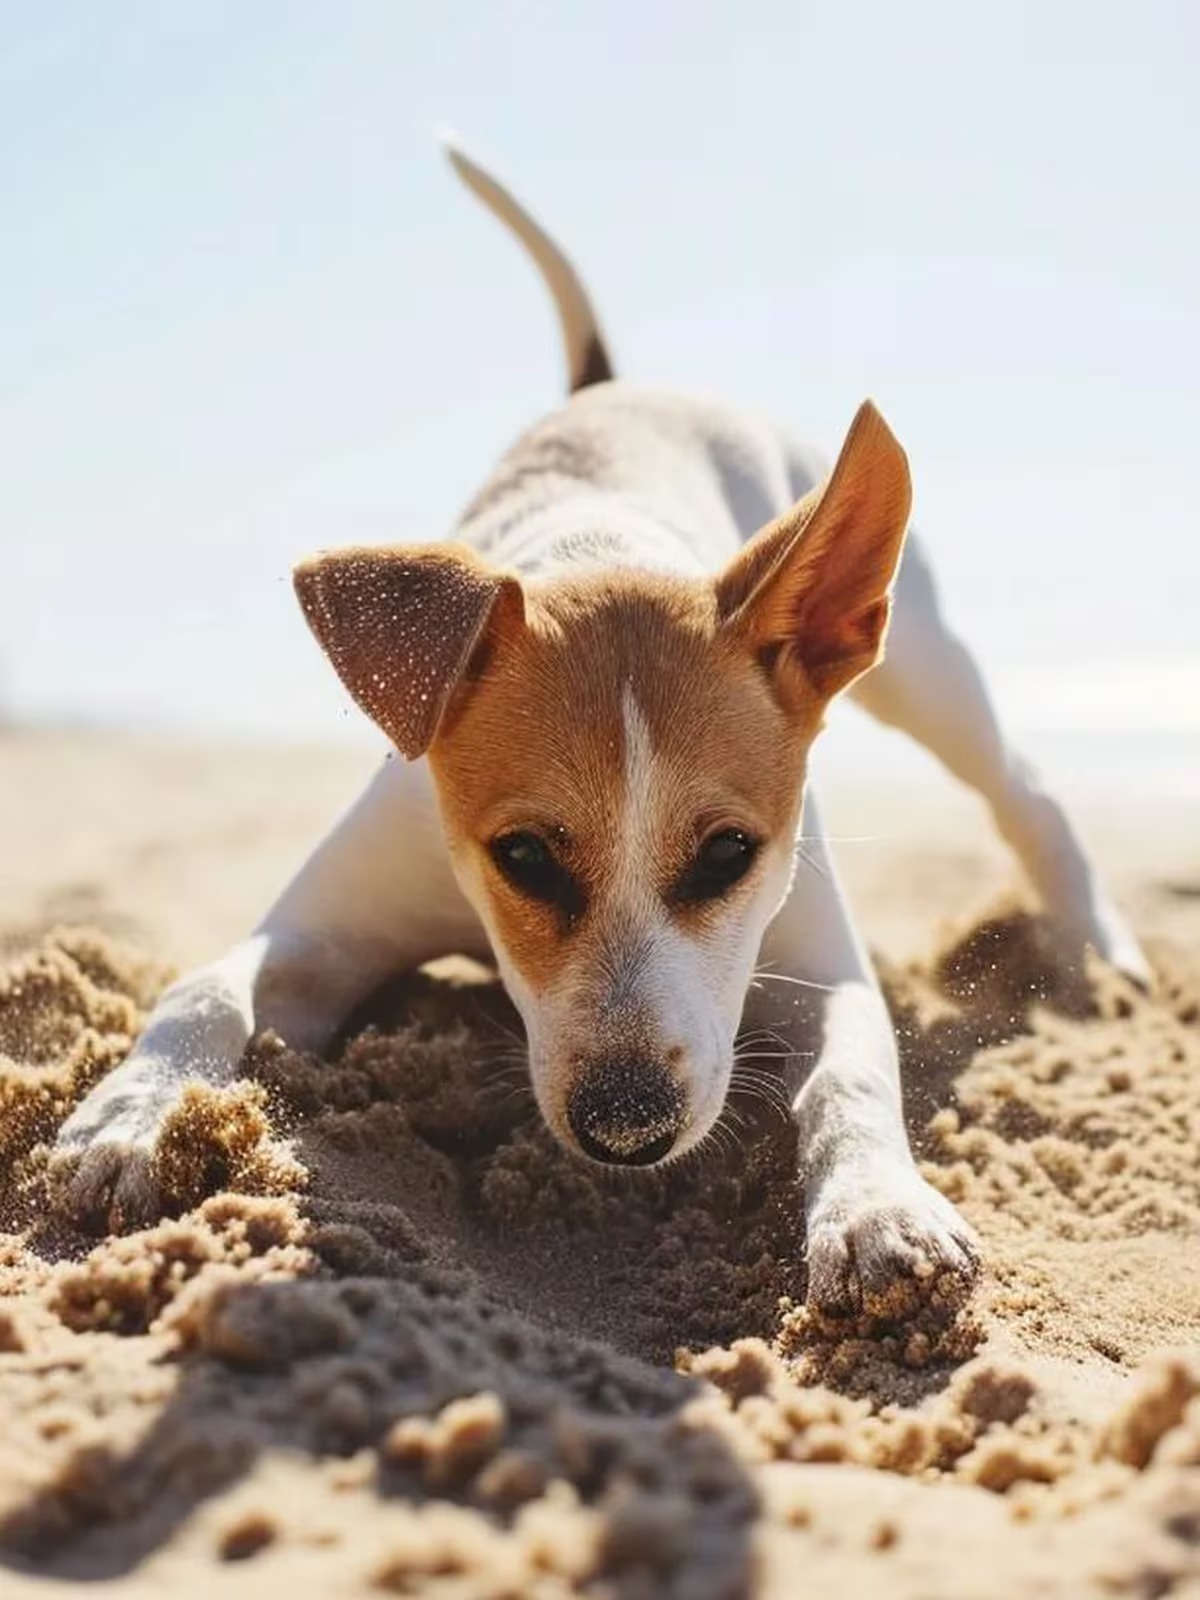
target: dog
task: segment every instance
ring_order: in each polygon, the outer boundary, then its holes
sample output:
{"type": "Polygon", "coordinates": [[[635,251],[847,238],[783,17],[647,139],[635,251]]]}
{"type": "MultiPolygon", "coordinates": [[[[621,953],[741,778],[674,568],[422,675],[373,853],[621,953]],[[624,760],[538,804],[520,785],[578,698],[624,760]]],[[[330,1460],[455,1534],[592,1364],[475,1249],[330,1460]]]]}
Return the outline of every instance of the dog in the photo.
{"type": "Polygon", "coordinates": [[[909,531],[910,481],[906,455],[871,402],[858,409],[832,470],[775,424],[737,409],[617,380],[591,300],[564,252],[504,187],[450,143],[452,166],[529,251],[558,309],[569,372],[569,399],[517,441],[461,518],[453,542],[329,550],[298,564],[294,584],[306,620],[350,695],[395,747],[365,792],[314,851],[247,941],[164,992],[131,1056],[97,1085],[63,1125],[56,1146],[64,1200],[78,1219],[119,1230],[157,1215],[154,1141],[186,1081],[230,1082],[254,1033],[272,1028],[296,1049],[320,1050],[363,997],[391,975],[452,951],[492,960],[525,1024],[531,1082],[543,1120],[561,1144],[590,1162],[651,1169],[701,1146],[721,1115],[746,1024],[769,1012],[779,1076],[795,1119],[804,1188],[809,1302],[821,1309],[869,1306],[901,1279],[976,1275],[980,1251],[967,1223],[919,1173],[905,1136],[896,1045],[884,1002],[840,891],[806,766],[830,700],[843,693],[921,743],[982,796],[1076,956],[1087,945],[1143,985],[1150,977],[1136,939],[1102,889],[1063,809],[1004,737],[976,663],[947,624],[924,552],[909,531]]]}

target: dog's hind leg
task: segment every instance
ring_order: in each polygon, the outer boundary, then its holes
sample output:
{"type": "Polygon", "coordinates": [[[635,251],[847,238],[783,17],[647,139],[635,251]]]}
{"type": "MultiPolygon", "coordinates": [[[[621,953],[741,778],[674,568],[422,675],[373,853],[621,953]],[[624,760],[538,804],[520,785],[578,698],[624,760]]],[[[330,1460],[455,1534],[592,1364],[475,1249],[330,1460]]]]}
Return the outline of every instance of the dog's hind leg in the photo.
{"type": "Polygon", "coordinates": [[[894,612],[883,661],[851,687],[850,696],[881,722],[901,729],[927,748],[955,776],[979,792],[990,808],[998,829],[1020,859],[1047,908],[1075,941],[1090,944],[1101,956],[1144,986],[1150,982],[1149,968],[1133,932],[1105,892],[1064,809],[1005,737],[978,665],[947,624],[926,555],[910,533],[897,580],[894,612]]]}

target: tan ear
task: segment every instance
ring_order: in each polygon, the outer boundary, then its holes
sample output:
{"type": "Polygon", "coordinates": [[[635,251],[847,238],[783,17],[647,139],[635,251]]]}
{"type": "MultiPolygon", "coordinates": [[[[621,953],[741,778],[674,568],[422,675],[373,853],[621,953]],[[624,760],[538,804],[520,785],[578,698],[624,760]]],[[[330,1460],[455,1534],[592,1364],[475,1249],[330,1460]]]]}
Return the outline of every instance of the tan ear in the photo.
{"type": "Polygon", "coordinates": [[[483,643],[501,602],[508,621],[519,622],[523,616],[523,595],[517,579],[487,567],[468,547],[445,544],[425,546],[353,547],[320,554],[300,563],[294,571],[294,587],[309,625],[353,699],[410,760],[423,754],[435,737],[452,696],[483,643]]]}
{"type": "Polygon", "coordinates": [[[903,545],[911,501],[911,487],[906,456],[875,406],[868,400],[857,411],[829,481],[755,536],[717,582],[718,611],[729,628],[765,659],[799,663],[818,692],[827,699],[868,670],[880,657],[890,609],[890,593],[903,545]]]}

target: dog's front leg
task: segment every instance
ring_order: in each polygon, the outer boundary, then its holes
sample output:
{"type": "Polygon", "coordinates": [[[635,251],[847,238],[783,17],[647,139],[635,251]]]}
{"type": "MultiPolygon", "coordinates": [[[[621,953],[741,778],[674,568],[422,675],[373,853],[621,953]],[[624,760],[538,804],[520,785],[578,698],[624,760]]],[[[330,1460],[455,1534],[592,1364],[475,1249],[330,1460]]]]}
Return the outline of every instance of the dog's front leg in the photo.
{"type": "Polygon", "coordinates": [[[832,1313],[880,1306],[898,1280],[950,1270],[969,1280],[978,1271],[978,1252],[972,1231],[948,1200],[922,1179],[911,1154],[904,1124],[896,1042],[885,1003],[849,918],[811,794],[807,797],[797,873],[787,900],[768,929],[763,945],[763,998],[790,1041],[803,1035],[813,1046],[812,1067],[793,1097],[805,1193],[809,1303],[832,1313]]]}
{"type": "Polygon", "coordinates": [[[451,873],[428,769],[391,759],[295,876],[252,936],[209,965],[178,980],[162,995],[130,1057],[97,1085],[63,1124],[56,1144],[58,1187],[68,1210],[87,1225],[117,1228],[150,1220],[161,1208],[153,1157],[160,1129],[188,1081],[222,1085],[236,1077],[248,1040],[261,1029],[275,1029],[293,1048],[316,1049],[324,1045],[355,1005],[390,975],[450,951],[484,953],[486,938],[451,873]]]}

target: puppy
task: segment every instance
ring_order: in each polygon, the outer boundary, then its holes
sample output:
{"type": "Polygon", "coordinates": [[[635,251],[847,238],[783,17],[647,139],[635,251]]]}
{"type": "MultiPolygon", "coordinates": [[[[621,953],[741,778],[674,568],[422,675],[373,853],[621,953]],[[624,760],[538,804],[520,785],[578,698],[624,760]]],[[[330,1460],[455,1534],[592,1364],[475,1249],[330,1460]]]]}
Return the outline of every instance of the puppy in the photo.
{"type": "Polygon", "coordinates": [[[798,1129],[805,1192],[810,1301],[825,1308],[865,1305],[904,1275],[975,1274],[979,1255],[969,1227],[917,1171],[904,1132],[896,1048],[884,1003],[843,901],[807,774],[808,755],[831,700],[842,692],[917,739],[980,793],[1074,948],[1087,944],[1143,983],[1147,968],[1134,938],[1101,889],[1062,809],[1004,739],[975,663],[945,623],[923,551],[907,531],[911,485],[905,454],[871,403],[858,410],[831,473],[781,428],[740,410],[616,380],[592,304],[565,255],[505,189],[452,147],[456,171],[528,249],[554,297],[566,348],[571,398],[517,441],[460,520],[453,542],[332,550],[300,563],[294,582],[307,621],[349,693],[398,751],[308,859],[248,940],[164,993],[131,1057],[97,1086],[63,1126],[58,1142],[66,1201],[79,1216],[120,1228],[156,1214],[153,1145],[186,1081],[229,1082],[253,1033],[270,1027],[299,1049],[322,1047],[357,1002],[389,975],[454,950],[493,959],[525,1023],[531,1080],[544,1121],[565,1146],[591,1162],[650,1168],[699,1147],[720,1117],[746,1023],[764,1019],[798,1129]]]}

